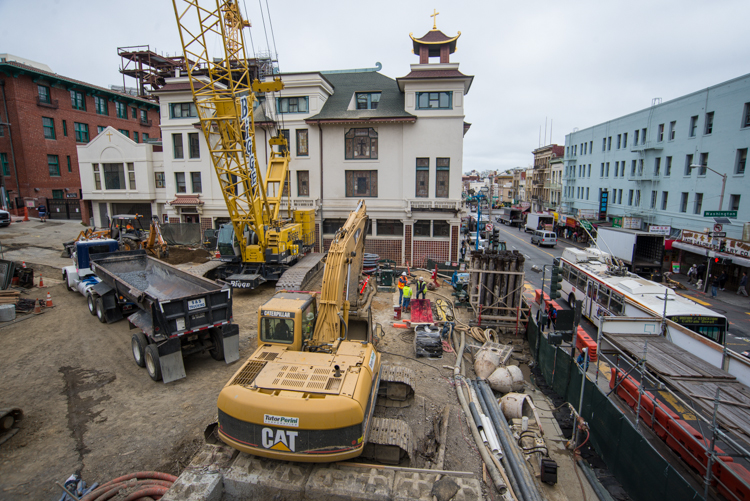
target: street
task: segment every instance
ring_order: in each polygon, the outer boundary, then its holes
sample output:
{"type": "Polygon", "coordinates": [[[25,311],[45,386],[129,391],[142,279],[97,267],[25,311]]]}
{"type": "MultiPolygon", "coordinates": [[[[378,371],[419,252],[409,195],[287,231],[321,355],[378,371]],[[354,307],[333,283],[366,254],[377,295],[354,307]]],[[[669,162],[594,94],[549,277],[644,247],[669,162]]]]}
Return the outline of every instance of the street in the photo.
{"type": "MultiPolygon", "coordinates": [[[[718,297],[714,299],[710,295],[696,290],[690,285],[687,290],[677,290],[679,294],[689,298],[706,307],[726,316],[730,324],[727,339],[727,346],[734,351],[739,352],[750,350],[750,316],[749,299],[738,296],[732,291],[720,291],[718,297]]],[[[570,247],[582,247],[569,240],[559,237],[556,247],[538,247],[530,242],[531,234],[519,231],[517,227],[511,227],[498,223],[494,227],[499,228],[501,237],[505,241],[508,250],[517,250],[526,256],[525,269],[528,288],[536,289],[541,287],[543,274],[532,270],[533,264],[541,268],[545,265],[551,265],[553,258],[562,256],[563,250],[570,247]]],[[[583,326],[587,331],[595,332],[593,324],[584,319],[583,326]]],[[[548,290],[549,267],[546,274],[545,290],[548,290]]],[[[563,300],[557,300],[561,305],[566,306],[567,302],[563,300]]],[[[682,277],[672,277],[683,282],[682,277]]]]}

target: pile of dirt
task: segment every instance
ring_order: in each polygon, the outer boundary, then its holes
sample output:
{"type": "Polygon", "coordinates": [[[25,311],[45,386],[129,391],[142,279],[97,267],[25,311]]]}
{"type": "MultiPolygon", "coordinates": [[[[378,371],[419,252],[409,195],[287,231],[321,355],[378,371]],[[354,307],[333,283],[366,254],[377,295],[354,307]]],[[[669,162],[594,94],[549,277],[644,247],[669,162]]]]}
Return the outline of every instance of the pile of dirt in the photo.
{"type": "Polygon", "coordinates": [[[211,260],[211,254],[203,248],[194,248],[178,246],[169,246],[169,256],[162,260],[169,264],[176,265],[186,263],[194,263],[201,264],[211,260]]]}

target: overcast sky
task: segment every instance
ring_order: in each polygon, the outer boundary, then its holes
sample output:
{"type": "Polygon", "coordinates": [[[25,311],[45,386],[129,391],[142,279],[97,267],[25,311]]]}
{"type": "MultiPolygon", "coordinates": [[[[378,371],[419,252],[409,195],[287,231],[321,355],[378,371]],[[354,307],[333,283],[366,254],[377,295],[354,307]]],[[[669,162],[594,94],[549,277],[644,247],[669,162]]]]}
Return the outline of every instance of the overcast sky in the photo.
{"type": "MultiPolygon", "coordinates": [[[[544,142],[544,124],[547,119],[547,143],[564,144],[565,135],[575,128],[582,129],[648,107],[655,96],[665,101],[750,72],[750,43],[748,36],[749,0],[607,1],[454,1],[359,1],[240,0],[252,24],[251,33],[255,50],[277,50],[281,72],[368,68],[381,61],[383,74],[395,78],[406,75],[419,58],[411,53],[410,32],[419,38],[432,28],[432,8],[438,9],[437,27],[450,37],[462,31],[452,62],[459,62],[462,73],[476,76],[466,100],[466,121],[473,124],[464,141],[464,170],[504,169],[532,164],[532,150],[544,142]],[[266,4],[275,36],[275,49],[266,4]]],[[[48,64],[56,73],[103,86],[122,83],[118,46],[148,45],[160,53],[172,55],[182,52],[171,0],[0,0],[0,50],[48,64]]]]}

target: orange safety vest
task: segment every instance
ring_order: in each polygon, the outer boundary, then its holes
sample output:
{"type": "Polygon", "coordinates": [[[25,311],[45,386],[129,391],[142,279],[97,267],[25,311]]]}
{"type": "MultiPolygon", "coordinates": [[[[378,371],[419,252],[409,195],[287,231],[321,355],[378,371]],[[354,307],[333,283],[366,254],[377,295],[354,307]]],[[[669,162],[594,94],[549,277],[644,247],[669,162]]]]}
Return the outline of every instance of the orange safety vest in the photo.
{"type": "Polygon", "coordinates": [[[400,277],[398,281],[398,288],[402,290],[407,283],[407,279],[404,277],[400,277]]]}

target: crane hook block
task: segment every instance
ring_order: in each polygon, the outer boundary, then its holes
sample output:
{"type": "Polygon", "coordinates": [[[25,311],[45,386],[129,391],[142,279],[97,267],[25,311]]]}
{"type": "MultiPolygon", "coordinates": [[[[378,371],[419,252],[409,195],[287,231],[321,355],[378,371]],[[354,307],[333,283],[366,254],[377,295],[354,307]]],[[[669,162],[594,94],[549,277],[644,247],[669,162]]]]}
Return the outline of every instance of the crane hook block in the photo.
{"type": "Polygon", "coordinates": [[[265,82],[261,83],[258,79],[255,79],[252,84],[252,90],[257,93],[274,92],[280,91],[284,88],[284,84],[279,77],[275,77],[273,81],[269,82],[265,82]]]}

